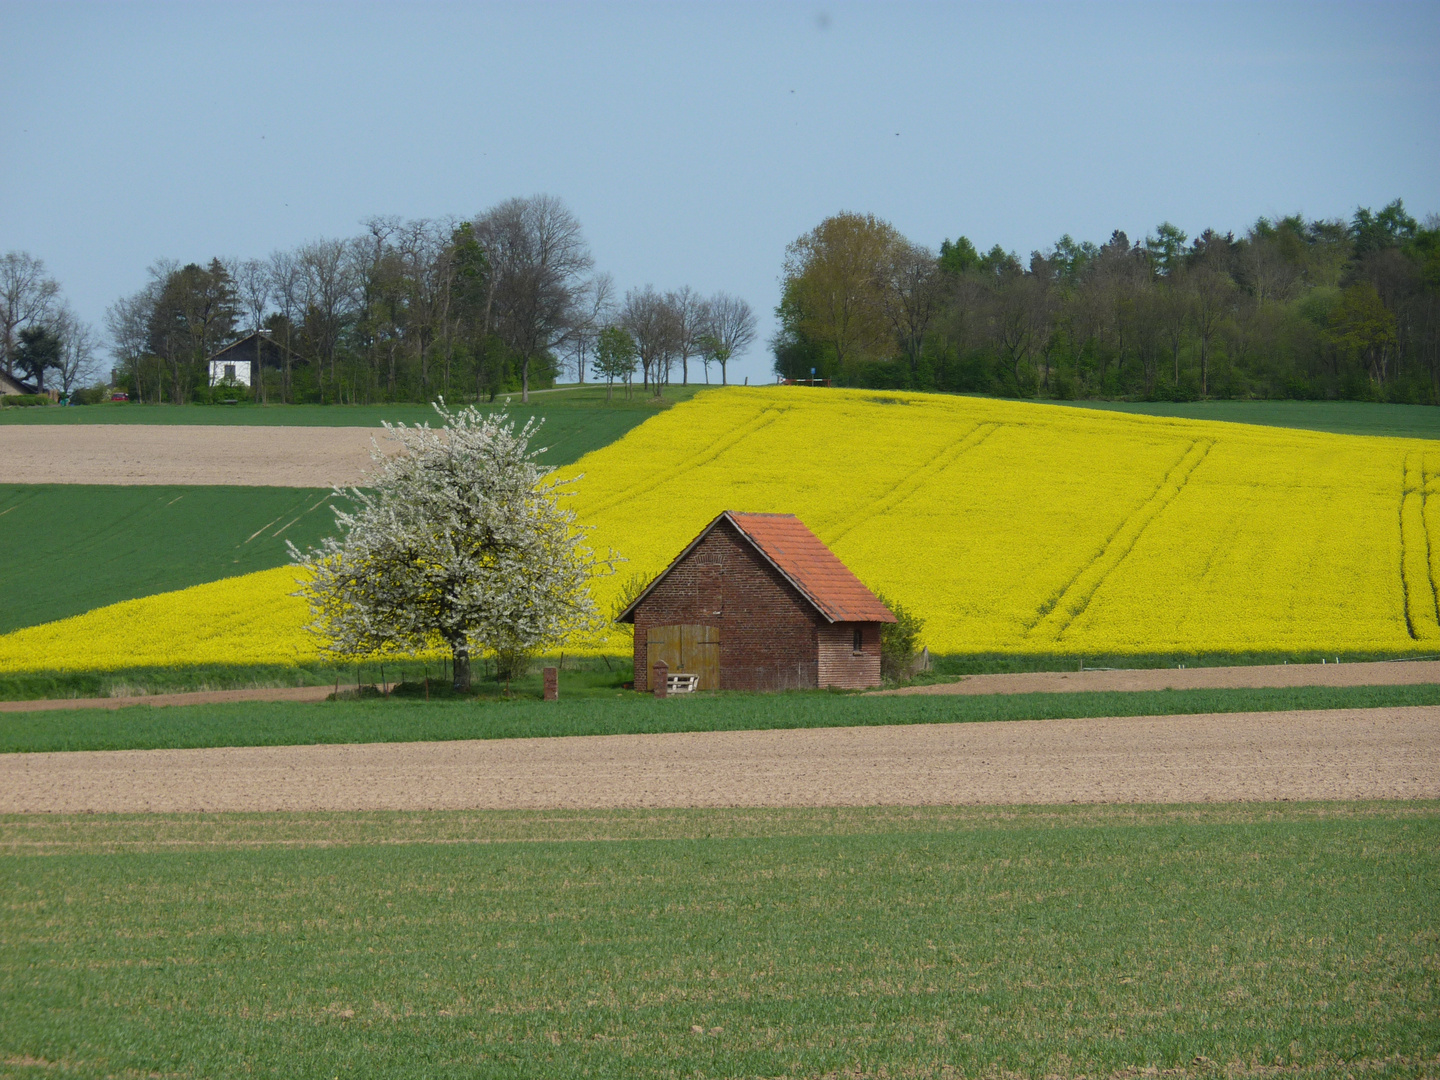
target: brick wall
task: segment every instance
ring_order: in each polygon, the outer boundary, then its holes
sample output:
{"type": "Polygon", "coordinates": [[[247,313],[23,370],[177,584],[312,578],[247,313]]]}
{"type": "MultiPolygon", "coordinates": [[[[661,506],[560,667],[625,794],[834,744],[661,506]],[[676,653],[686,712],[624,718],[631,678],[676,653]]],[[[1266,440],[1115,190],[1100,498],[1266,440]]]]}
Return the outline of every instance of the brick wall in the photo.
{"type": "Polygon", "coordinates": [[[818,628],[818,684],[821,688],[832,686],[849,689],[861,689],[881,685],[880,627],[878,623],[822,623],[818,628]],[[861,650],[857,653],[854,648],[854,635],[858,628],[861,634],[861,650]]]}
{"type": "Polygon", "coordinates": [[[767,690],[818,686],[817,624],[824,624],[811,605],[726,522],[721,522],[656,588],[635,610],[634,658],[637,690],[648,690],[650,678],[645,635],[651,627],[685,622],[720,627],[720,678],[722,690],[767,690]]]}

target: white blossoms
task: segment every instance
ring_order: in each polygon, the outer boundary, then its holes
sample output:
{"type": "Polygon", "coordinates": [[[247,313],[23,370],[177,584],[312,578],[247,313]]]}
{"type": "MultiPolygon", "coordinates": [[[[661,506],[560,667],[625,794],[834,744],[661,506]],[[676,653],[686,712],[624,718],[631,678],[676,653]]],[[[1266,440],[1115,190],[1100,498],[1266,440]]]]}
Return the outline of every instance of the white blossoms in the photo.
{"type": "Polygon", "coordinates": [[[385,425],[388,437],[401,445],[399,454],[387,455],[374,445],[370,488],[338,492],[353,501],[355,513],[336,511],[342,538],[327,538],[320,548],[303,554],[291,546],[291,556],[313,574],[301,591],[314,617],[308,628],[326,640],[329,651],[346,657],[408,653],[444,644],[453,652],[457,687],[469,686],[469,658],[473,650],[511,656],[559,643],[573,633],[594,630],[599,620],[588,590],[590,577],[613,571],[613,558],[599,561],[585,545],[573,513],[557,506],[559,482],[542,483],[551,470],[538,465],[528,443],[540,426],[532,418],[519,432],[505,413],[485,415],[473,407],[451,413],[442,400],[435,406],[445,427],[385,425]]]}

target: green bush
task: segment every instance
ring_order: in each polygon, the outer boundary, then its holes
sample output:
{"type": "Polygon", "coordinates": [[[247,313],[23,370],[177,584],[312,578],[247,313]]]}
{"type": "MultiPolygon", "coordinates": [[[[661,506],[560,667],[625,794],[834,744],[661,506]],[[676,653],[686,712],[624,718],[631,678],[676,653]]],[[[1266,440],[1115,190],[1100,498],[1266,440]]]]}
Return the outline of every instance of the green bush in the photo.
{"type": "Polygon", "coordinates": [[[71,395],[70,400],[72,405],[93,405],[102,403],[108,400],[111,392],[109,387],[101,382],[91,387],[77,389],[71,395]]]}
{"type": "Polygon", "coordinates": [[[0,398],[0,406],[9,407],[21,407],[44,406],[51,404],[47,395],[6,395],[0,398]]]}
{"type": "Polygon", "coordinates": [[[908,677],[920,647],[920,635],[925,620],[900,604],[881,593],[877,593],[878,598],[896,616],[897,622],[892,624],[881,623],[881,647],[882,677],[890,682],[908,677]]]}

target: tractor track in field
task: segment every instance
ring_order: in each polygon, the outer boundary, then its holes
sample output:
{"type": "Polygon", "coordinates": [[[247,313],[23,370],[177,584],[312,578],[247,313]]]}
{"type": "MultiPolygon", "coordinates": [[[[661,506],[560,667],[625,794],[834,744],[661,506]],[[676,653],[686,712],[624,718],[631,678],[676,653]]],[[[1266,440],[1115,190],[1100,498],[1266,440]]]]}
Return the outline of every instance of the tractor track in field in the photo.
{"type": "Polygon", "coordinates": [[[1191,476],[1207,457],[1215,444],[1215,439],[1193,440],[1178,460],[1167,471],[1151,496],[1121,521],[1092,560],[1080,568],[1068,584],[1042,606],[1027,631],[1027,637],[1058,641],[1083,614],[1110,576],[1127,558],[1151,523],[1165,511],[1183,491],[1191,476]]]}
{"type": "Polygon", "coordinates": [[[1113,803],[1175,803],[1440,798],[1440,706],[1390,708],[786,730],[379,744],[14,754],[0,756],[0,813],[332,811],[1113,803]]]}

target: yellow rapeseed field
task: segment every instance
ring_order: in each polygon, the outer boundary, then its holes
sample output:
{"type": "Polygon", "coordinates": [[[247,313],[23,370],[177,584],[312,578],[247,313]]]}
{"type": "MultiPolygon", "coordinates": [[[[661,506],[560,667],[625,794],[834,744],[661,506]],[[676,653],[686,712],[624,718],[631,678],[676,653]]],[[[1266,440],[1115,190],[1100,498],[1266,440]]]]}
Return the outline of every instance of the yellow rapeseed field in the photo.
{"type": "Polygon", "coordinates": [[[1440,649],[1435,581],[1440,580],[1440,497],[1440,454],[1434,443],[1113,413],[1059,406],[918,394],[778,388],[725,390],[676,407],[566,471],[584,474],[575,503],[597,546],[612,545],[645,572],[657,571],[720,509],[796,513],[866,582],[926,617],[925,643],[942,653],[1134,654],[1154,652],[1411,651],[1440,649]]]}
{"type": "Polygon", "coordinates": [[[78,616],[15,631],[0,637],[0,671],[59,670],[105,670],[226,663],[241,664],[293,664],[314,660],[320,652],[315,641],[303,628],[308,613],[303,601],[289,595],[297,590],[297,568],[283,567],[102,607],[78,616]]]}
{"type": "MultiPolygon", "coordinates": [[[[1060,406],[903,393],[772,387],[716,390],[664,412],[561,473],[582,475],[572,502],[598,550],[614,547],[630,562],[595,588],[603,611],[630,573],[657,573],[719,510],[797,513],[864,581],[925,617],[924,641],[934,652],[1093,655],[1174,652],[1440,652],[1440,448],[1435,443],[1112,413],[1060,406]]],[[[128,603],[0,637],[0,670],[233,662],[281,662],[315,658],[291,570],[275,570],[128,603]]],[[[629,641],[616,633],[607,648],[626,651],[629,641]]]]}

